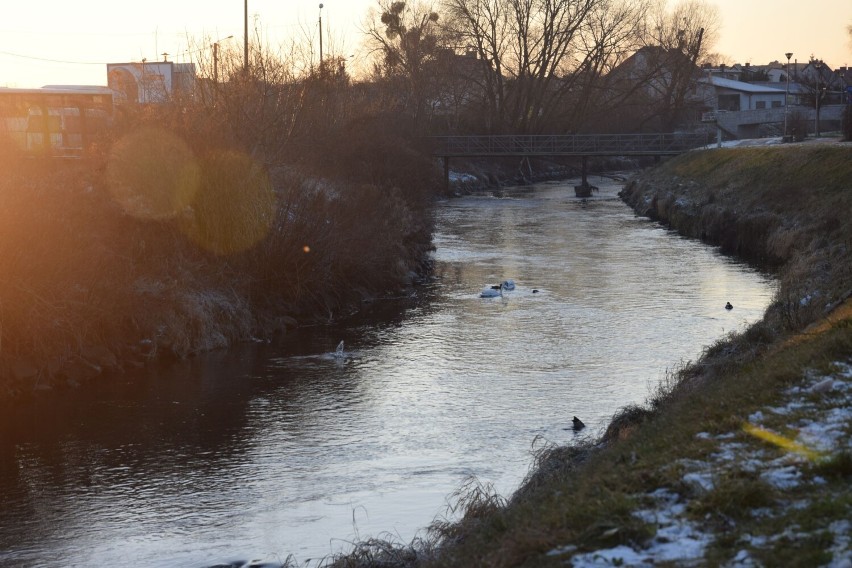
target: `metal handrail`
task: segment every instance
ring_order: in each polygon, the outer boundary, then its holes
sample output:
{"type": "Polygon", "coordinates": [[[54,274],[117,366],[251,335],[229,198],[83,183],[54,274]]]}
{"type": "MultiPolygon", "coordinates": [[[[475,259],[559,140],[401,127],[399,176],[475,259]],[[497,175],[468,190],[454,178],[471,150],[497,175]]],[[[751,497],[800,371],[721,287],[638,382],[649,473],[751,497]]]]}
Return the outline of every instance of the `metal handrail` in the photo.
{"type": "Polygon", "coordinates": [[[675,154],[706,145],[708,141],[704,133],[665,133],[663,134],[592,134],[570,135],[498,135],[476,136],[453,136],[433,137],[433,154],[437,156],[480,156],[553,155],[652,155],[675,154]]]}

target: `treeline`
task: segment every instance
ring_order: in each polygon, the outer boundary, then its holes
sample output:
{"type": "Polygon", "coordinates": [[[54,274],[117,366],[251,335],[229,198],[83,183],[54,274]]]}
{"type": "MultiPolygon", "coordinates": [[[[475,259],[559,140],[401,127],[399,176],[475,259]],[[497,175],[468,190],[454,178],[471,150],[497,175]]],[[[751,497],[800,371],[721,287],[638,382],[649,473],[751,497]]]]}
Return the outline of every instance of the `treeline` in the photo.
{"type": "Polygon", "coordinates": [[[423,131],[530,134],[601,132],[668,131],[685,122],[694,121],[704,104],[695,97],[694,86],[699,64],[720,57],[710,53],[720,21],[717,10],[701,0],[687,0],[670,7],[664,0],[445,0],[435,3],[381,1],[373,22],[367,31],[370,46],[377,55],[371,80],[389,98],[389,102],[423,131]]]}

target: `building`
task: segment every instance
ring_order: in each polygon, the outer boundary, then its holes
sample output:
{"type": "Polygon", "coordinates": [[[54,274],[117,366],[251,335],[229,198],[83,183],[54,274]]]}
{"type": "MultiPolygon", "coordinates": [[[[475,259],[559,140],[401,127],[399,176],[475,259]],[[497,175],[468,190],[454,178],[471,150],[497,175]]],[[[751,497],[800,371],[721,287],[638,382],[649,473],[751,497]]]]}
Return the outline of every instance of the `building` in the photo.
{"type": "Polygon", "coordinates": [[[780,88],[763,84],[754,84],[712,75],[699,81],[712,87],[712,98],[707,104],[712,110],[721,111],[763,110],[770,108],[781,108],[785,106],[786,93],[784,88],[780,88]]]}

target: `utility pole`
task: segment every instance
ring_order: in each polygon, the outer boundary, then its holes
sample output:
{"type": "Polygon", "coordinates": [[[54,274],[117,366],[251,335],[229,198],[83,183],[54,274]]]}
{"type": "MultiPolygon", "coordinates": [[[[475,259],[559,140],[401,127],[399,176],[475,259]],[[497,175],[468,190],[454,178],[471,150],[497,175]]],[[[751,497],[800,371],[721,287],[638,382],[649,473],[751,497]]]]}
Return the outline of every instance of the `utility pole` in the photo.
{"type": "Polygon", "coordinates": [[[244,73],[247,77],[248,71],[249,62],[248,49],[248,0],[244,0],[244,73]]]}

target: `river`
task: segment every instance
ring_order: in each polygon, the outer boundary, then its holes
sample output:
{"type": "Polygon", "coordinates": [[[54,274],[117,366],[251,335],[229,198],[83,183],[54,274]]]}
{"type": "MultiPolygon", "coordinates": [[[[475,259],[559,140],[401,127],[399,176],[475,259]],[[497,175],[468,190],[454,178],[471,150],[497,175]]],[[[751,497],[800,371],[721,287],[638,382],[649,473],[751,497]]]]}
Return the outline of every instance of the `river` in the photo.
{"type": "Polygon", "coordinates": [[[528,472],[533,447],[545,443],[564,444],[599,434],[619,407],[644,401],[667,370],[696,357],[712,342],[761,318],[776,286],[772,278],[637,216],[617,198],[618,182],[592,178],[601,191],[588,201],[573,197],[573,182],[545,183],[448,200],[439,207],[434,278],[409,298],[379,301],[343,325],[307,328],[267,343],[257,343],[114,376],[78,390],[47,395],[32,405],[8,409],[0,420],[0,566],[74,566],[197,567],[255,559],[313,561],[350,548],[353,541],[377,536],[407,543],[435,518],[446,514],[449,495],[472,476],[508,497],[528,472]],[[479,298],[481,288],[512,278],[517,288],[497,298],[479,298]],[[570,428],[575,414],[588,426],[578,434],[570,428]]]}

